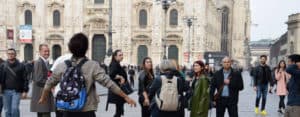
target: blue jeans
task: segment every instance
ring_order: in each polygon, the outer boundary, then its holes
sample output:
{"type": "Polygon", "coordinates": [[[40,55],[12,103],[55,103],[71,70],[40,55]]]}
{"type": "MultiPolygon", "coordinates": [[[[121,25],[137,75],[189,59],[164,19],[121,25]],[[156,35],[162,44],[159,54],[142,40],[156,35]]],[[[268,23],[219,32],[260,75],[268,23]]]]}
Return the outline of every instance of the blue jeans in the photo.
{"type": "Polygon", "coordinates": [[[20,117],[20,113],[19,108],[20,103],[21,93],[19,93],[14,90],[4,90],[3,99],[4,110],[5,112],[5,117],[20,117]]]}
{"type": "Polygon", "coordinates": [[[256,107],[259,107],[260,98],[262,97],[262,105],[261,110],[265,110],[266,101],[267,97],[268,89],[268,84],[260,84],[258,86],[257,84],[257,89],[256,93],[257,91],[256,102],[256,107]]]}

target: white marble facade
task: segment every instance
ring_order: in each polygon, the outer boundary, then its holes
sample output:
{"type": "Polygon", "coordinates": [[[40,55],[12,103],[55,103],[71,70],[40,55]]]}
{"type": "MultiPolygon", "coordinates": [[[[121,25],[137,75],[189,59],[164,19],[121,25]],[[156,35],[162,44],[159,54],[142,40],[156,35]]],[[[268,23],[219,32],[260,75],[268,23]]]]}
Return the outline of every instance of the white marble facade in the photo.
{"type": "MultiPolygon", "coordinates": [[[[172,47],[178,47],[178,62],[181,64],[187,64],[185,60],[184,54],[190,48],[191,62],[203,58],[204,52],[211,51],[221,51],[222,13],[223,8],[228,8],[227,47],[230,56],[244,65],[246,56],[244,56],[245,49],[244,40],[250,38],[250,17],[249,0],[176,0],[176,3],[171,5],[167,12],[166,19],[164,19],[165,15],[161,5],[155,0],[112,0],[113,9],[112,20],[112,43],[113,50],[118,49],[122,49],[124,53],[124,59],[123,63],[128,64],[138,64],[138,48],[142,45],[147,48],[147,55],[153,59],[154,64],[158,64],[161,59],[162,61],[163,53],[162,38],[166,36],[167,50],[172,47]],[[169,25],[170,14],[171,10],[176,10],[178,15],[178,25],[169,25]],[[145,10],[147,14],[147,25],[143,26],[139,26],[139,16],[141,10],[145,10]],[[187,17],[194,17],[195,19],[189,31],[184,19],[187,17]],[[163,30],[166,23],[166,31],[163,30]]],[[[90,40],[89,50],[87,56],[92,57],[93,49],[93,39],[96,35],[100,35],[106,39],[106,49],[108,49],[109,7],[109,0],[103,0],[105,3],[94,3],[102,0],[0,0],[0,57],[6,58],[5,49],[12,47],[18,49],[18,58],[24,61],[24,50],[25,44],[19,42],[19,26],[25,24],[25,11],[29,9],[32,13],[33,43],[34,58],[38,57],[38,45],[42,43],[48,43],[51,51],[53,46],[61,46],[61,54],[68,53],[67,44],[74,33],[83,32],[87,35],[90,40]],[[60,26],[53,26],[53,11],[59,11],[60,15],[60,26]],[[14,40],[8,40],[6,34],[7,29],[14,29],[14,40]]]]}

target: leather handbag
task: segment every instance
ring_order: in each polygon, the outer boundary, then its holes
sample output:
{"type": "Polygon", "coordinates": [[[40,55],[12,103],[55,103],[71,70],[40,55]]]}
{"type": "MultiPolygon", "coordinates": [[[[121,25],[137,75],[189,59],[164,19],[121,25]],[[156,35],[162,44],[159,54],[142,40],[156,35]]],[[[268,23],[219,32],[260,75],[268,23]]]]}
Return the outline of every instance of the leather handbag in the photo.
{"type": "Polygon", "coordinates": [[[125,84],[120,85],[121,90],[126,94],[128,95],[133,93],[134,92],[132,88],[128,82],[123,83],[125,84]]]}

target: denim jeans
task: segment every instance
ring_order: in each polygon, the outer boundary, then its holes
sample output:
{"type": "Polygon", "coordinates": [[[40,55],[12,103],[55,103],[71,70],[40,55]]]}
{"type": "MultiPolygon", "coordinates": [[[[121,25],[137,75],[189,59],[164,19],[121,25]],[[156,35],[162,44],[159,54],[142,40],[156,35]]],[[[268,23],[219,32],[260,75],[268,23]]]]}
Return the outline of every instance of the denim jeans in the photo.
{"type": "Polygon", "coordinates": [[[258,86],[257,84],[257,89],[256,93],[257,91],[256,103],[256,107],[259,107],[260,98],[262,97],[262,103],[261,110],[265,110],[266,101],[267,97],[268,89],[268,84],[260,84],[258,86]]]}
{"type": "Polygon", "coordinates": [[[19,108],[20,103],[21,93],[19,93],[14,90],[4,90],[3,99],[4,110],[5,112],[5,117],[20,117],[20,113],[19,108]]]}

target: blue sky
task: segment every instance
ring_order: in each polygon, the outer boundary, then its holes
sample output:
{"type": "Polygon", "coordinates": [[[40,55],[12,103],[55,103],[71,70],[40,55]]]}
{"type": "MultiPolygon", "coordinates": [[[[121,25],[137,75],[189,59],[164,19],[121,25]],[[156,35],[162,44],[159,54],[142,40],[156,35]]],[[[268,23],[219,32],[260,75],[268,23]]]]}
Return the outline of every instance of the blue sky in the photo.
{"type": "Polygon", "coordinates": [[[268,38],[274,39],[280,37],[283,33],[287,31],[287,27],[286,23],[290,14],[299,13],[300,13],[300,0],[250,0],[251,15],[252,19],[251,34],[251,41],[253,41],[263,39],[270,39],[268,38]],[[258,25],[253,25],[256,24],[258,25]]]}

